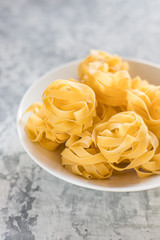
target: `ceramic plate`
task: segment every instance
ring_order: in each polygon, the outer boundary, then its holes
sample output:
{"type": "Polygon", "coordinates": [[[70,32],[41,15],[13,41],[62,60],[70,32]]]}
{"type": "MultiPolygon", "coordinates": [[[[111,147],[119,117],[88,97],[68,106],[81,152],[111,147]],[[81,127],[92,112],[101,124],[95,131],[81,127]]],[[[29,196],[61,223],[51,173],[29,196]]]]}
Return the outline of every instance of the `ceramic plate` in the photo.
{"type": "MultiPolygon", "coordinates": [[[[46,87],[52,82],[57,79],[78,78],[77,73],[77,67],[80,61],[74,61],[60,67],[51,71],[34,83],[28,90],[23,97],[20,103],[17,118],[17,122],[18,134],[21,142],[25,150],[32,159],[40,166],[48,172],[57,177],[63,180],[76,185],[92,189],[105,191],[124,192],[137,191],[155,188],[160,186],[160,176],[154,176],[143,179],[140,179],[133,171],[115,176],[113,176],[109,179],[103,180],[88,180],[81,177],[73,174],[64,169],[61,164],[61,158],[60,153],[62,150],[62,145],[54,152],[50,152],[42,148],[39,144],[35,143],[31,143],[26,134],[24,128],[24,123],[20,120],[23,113],[34,101],[41,101],[42,94],[46,87]]],[[[143,61],[131,60],[126,59],[130,65],[130,74],[133,78],[138,75],[143,79],[147,79],[151,83],[158,85],[160,80],[160,68],[157,66],[143,61]]]]}

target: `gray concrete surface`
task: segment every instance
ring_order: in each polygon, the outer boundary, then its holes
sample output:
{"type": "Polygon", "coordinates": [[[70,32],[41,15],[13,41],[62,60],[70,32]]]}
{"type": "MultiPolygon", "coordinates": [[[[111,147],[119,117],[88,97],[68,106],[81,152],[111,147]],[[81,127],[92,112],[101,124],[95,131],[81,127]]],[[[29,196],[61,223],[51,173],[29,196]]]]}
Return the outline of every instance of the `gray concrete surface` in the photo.
{"type": "Polygon", "coordinates": [[[66,62],[84,57],[91,48],[101,49],[128,57],[145,59],[160,64],[160,0],[127,1],[123,0],[76,0],[45,0],[0,0],[0,7],[0,123],[0,239],[7,240],[113,240],[160,240],[160,189],[134,193],[118,193],[100,192],[81,188],[67,183],[52,176],[36,165],[24,151],[19,142],[16,131],[16,115],[19,102],[28,87],[42,75],[49,70],[66,62]]]}

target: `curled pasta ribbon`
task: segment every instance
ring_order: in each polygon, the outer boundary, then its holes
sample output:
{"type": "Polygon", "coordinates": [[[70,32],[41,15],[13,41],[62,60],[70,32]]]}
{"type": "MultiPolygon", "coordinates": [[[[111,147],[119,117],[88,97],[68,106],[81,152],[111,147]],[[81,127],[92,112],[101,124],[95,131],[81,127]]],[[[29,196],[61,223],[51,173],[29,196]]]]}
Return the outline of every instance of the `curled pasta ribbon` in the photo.
{"type": "Polygon", "coordinates": [[[102,71],[98,70],[97,72],[93,74],[91,78],[85,78],[81,81],[91,87],[94,91],[96,95],[98,102],[99,102],[106,105],[113,106],[125,106],[126,104],[126,89],[129,89],[131,85],[131,79],[128,72],[126,71],[120,71],[113,74],[109,73],[103,73],[102,71]]]}
{"type": "Polygon", "coordinates": [[[146,177],[153,175],[159,175],[160,173],[160,153],[156,153],[158,154],[155,154],[151,160],[145,163],[141,166],[135,168],[136,171],[139,177],[143,178],[146,177]]]}
{"type": "Polygon", "coordinates": [[[32,112],[32,113],[28,119],[28,120],[25,127],[27,134],[29,138],[32,142],[37,142],[43,147],[47,149],[52,151],[56,149],[59,145],[60,144],[64,142],[68,139],[69,135],[65,133],[56,133],[53,127],[49,126],[51,125],[47,123],[47,119],[44,117],[43,116],[43,106],[41,103],[37,102],[33,104],[26,110],[25,114],[26,113],[28,112],[32,112]]]}
{"type": "Polygon", "coordinates": [[[108,178],[111,176],[112,172],[112,168],[107,162],[105,158],[94,145],[90,133],[86,134],[80,138],[76,138],[78,137],[72,135],[70,139],[68,140],[66,144],[67,146],[61,154],[62,156],[62,165],[66,167],[65,168],[71,172],[75,173],[74,174],[82,176],[89,179],[94,178],[101,179],[108,178]]]}
{"type": "Polygon", "coordinates": [[[56,80],[48,86],[43,95],[43,101],[45,112],[46,117],[47,115],[47,122],[53,127],[56,132],[64,132],[70,135],[79,135],[86,129],[92,126],[93,122],[93,116],[95,115],[96,101],[95,94],[93,90],[88,86],[81,83],[75,81],[63,80],[56,80]]]}
{"type": "Polygon", "coordinates": [[[91,87],[94,91],[96,95],[98,102],[99,102],[106,105],[115,106],[119,106],[126,105],[126,94],[125,90],[130,88],[131,86],[131,79],[127,71],[123,70],[128,68],[126,64],[117,56],[111,56],[104,52],[93,51],[93,53],[81,63],[80,63],[78,72],[81,80],[84,83],[91,87]],[[113,70],[114,68],[114,71],[110,71],[113,70]]]}
{"type": "Polygon", "coordinates": [[[137,89],[143,92],[148,92],[146,91],[150,90],[151,87],[154,87],[155,89],[155,86],[148,83],[148,81],[144,80],[143,80],[138,76],[136,77],[133,79],[132,78],[131,88],[133,89],[137,89]]]}
{"type": "Polygon", "coordinates": [[[116,107],[107,106],[103,104],[98,103],[97,107],[96,108],[96,114],[93,119],[93,123],[92,127],[87,130],[91,130],[92,133],[92,131],[97,124],[104,122],[109,120],[111,116],[112,116],[119,112],[119,109],[115,108],[116,107]]]}
{"type": "Polygon", "coordinates": [[[92,134],[94,128],[101,123],[108,121],[111,117],[121,111],[121,108],[119,107],[113,107],[98,103],[98,104],[96,108],[96,114],[93,118],[93,125],[89,128],[86,130],[92,134]]]}
{"type": "Polygon", "coordinates": [[[146,94],[149,98],[151,102],[151,103],[159,99],[160,97],[160,86],[156,86],[148,83],[148,81],[144,80],[143,80],[139,77],[137,77],[133,79],[132,82],[131,88],[133,89],[137,89],[141,91],[146,94]]]}
{"type": "Polygon", "coordinates": [[[135,89],[127,92],[127,110],[131,110],[136,112],[137,113],[142,117],[149,129],[151,131],[160,139],[160,96],[160,92],[158,91],[151,91],[147,93],[141,91],[137,89],[135,89]]]}
{"type": "Polygon", "coordinates": [[[111,55],[103,51],[91,50],[90,53],[90,55],[80,63],[78,70],[79,75],[80,79],[82,79],[87,76],[89,77],[89,75],[94,73],[96,70],[100,69],[104,72],[109,72],[114,73],[121,70],[128,70],[128,63],[123,61],[122,60],[119,56],[115,55],[111,55]]]}
{"type": "MultiPolygon", "coordinates": [[[[121,171],[133,168],[138,171],[139,166],[143,169],[143,166],[152,159],[159,144],[157,137],[153,133],[149,131],[143,120],[139,115],[132,111],[128,111],[126,112],[122,112],[115,115],[110,118],[108,122],[98,125],[94,130],[92,136],[95,143],[97,145],[101,152],[107,160],[110,165],[116,170],[121,171]]],[[[141,172],[139,170],[139,176],[141,176],[141,172]]]]}

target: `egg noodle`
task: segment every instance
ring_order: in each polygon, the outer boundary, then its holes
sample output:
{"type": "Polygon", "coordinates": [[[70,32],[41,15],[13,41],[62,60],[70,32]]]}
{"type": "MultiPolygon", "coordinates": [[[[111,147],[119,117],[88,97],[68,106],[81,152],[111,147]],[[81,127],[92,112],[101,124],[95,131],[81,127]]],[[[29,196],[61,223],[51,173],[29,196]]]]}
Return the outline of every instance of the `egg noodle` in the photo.
{"type": "Polygon", "coordinates": [[[105,52],[92,50],[87,58],[78,65],[78,72],[80,80],[71,79],[67,80],[59,79],[51,83],[45,90],[42,97],[42,103],[36,102],[31,105],[26,111],[31,113],[25,126],[26,132],[29,138],[32,142],[36,142],[48,150],[54,151],[59,145],[63,143],[65,147],[61,154],[62,158],[62,165],[68,170],[73,173],[89,179],[93,178],[102,179],[110,177],[118,172],[134,169],[139,177],[146,177],[155,174],[160,174],[160,148],[159,144],[160,138],[160,87],[152,85],[138,77],[131,79],[128,71],[129,67],[128,63],[124,61],[117,55],[113,56],[105,52]]]}

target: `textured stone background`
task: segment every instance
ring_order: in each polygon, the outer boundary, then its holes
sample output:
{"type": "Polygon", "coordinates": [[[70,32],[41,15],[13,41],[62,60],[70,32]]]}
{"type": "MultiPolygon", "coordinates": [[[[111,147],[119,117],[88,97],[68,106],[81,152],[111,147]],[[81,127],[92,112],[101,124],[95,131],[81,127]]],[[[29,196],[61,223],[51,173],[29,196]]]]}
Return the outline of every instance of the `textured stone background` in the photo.
{"type": "Polygon", "coordinates": [[[16,114],[19,102],[27,88],[43,74],[54,67],[69,61],[83,57],[88,53],[89,49],[94,48],[102,49],[128,57],[136,57],[160,63],[160,0],[127,0],[87,0],[76,1],[72,0],[52,0],[48,1],[38,0],[0,0],[0,122],[0,239],[6,240],[101,240],[105,239],[110,240],[144,240],[160,240],[160,189],[134,193],[117,193],[101,192],[80,188],[64,182],[50,175],[36,165],[27,155],[21,146],[16,133],[16,114]]]}

